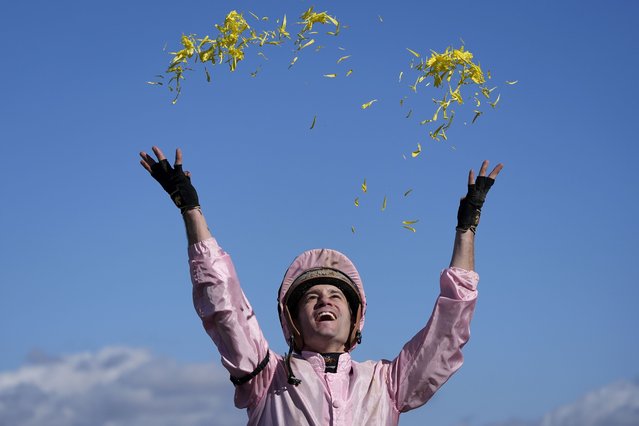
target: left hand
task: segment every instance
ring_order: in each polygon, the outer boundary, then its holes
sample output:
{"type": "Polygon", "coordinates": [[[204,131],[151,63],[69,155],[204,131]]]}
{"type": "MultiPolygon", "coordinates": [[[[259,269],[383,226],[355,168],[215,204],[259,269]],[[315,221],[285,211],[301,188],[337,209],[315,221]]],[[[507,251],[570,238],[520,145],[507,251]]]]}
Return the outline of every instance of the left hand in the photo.
{"type": "Polygon", "coordinates": [[[468,178],[468,191],[466,196],[461,199],[457,217],[458,219],[457,229],[463,233],[470,229],[474,234],[479,223],[481,209],[485,201],[487,193],[494,183],[497,176],[503,168],[503,164],[499,163],[491,172],[487,177],[486,172],[489,164],[489,160],[484,160],[480,169],[479,175],[476,180],[472,169],[470,170],[468,178]]]}

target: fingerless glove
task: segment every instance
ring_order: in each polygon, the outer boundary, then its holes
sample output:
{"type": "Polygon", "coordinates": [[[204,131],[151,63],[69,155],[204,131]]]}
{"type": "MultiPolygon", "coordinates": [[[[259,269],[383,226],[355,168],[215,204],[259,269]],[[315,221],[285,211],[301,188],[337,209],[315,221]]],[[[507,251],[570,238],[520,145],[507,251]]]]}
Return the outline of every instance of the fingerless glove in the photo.
{"type": "Polygon", "coordinates": [[[165,158],[151,166],[151,175],[160,183],[163,188],[169,195],[175,204],[183,213],[188,210],[199,207],[199,201],[197,193],[191,182],[189,177],[183,172],[181,163],[173,168],[165,158]]]}

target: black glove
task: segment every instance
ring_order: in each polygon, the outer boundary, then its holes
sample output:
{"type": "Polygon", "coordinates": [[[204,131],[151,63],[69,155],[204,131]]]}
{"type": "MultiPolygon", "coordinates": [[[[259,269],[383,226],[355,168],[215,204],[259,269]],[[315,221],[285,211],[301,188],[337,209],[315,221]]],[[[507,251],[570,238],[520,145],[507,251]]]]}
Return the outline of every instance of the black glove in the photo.
{"type": "Polygon", "coordinates": [[[188,210],[199,207],[199,201],[197,193],[191,182],[189,177],[183,172],[181,163],[172,168],[167,160],[164,159],[152,165],[151,166],[151,175],[160,183],[164,190],[168,193],[175,204],[183,213],[188,210]]]}
{"type": "Polygon", "coordinates": [[[468,185],[468,193],[460,202],[457,218],[458,218],[458,223],[456,229],[464,232],[470,229],[474,234],[476,231],[476,227],[478,226],[482,207],[485,201],[487,193],[496,180],[489,177],[479,176],[476,180],[475,184],[468,185]]]}

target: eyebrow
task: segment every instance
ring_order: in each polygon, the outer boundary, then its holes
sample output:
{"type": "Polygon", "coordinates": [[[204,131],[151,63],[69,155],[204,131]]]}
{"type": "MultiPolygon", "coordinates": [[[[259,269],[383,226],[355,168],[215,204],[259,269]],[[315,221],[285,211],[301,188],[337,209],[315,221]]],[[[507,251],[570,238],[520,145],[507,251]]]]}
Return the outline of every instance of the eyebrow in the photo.
{"type": "MultiPolygon", "coordinates": [[[[329,294],[331,295],[336,294],[343,295],[343,293],[337,288],[332,288],[334,289],[329,289],[329,294]]],[[[312,289],[312,288],[306,292],[304,296],[311,295],[309,294],[314,294],[316,295],[320,293],[321,292],[316,289],[312,289]]]]}

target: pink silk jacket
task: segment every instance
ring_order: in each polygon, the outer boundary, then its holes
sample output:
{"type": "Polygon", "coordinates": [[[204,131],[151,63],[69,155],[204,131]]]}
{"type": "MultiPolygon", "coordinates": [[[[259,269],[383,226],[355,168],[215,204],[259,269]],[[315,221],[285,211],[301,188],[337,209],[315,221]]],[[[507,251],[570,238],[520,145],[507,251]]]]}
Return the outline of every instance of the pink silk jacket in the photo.
{"type": "MultiPolygon", "coordinates": [[[[235,406],[248,409],[248,425],[398,425],[399,414],[424,405],[463,363],[461,349],[470,337],[469,327],[476,301],[478,276],[475,272],[457,268],[448,268],[443,271],[440,278],[440,293],[429,321],[402,349],[394,360],[368,361],[360,363],[352,360],[349,352],[340,355],[337,373],[325,373],[324,359],[319,353],[305,352],[292,356],[291,365],[295,375],[303,381],[299,386],[288,385],[283,356],[270,352],[270,360],[264,369],[251,380],[235,388],[235,406]]],[[[189,259],[195,309],[202,321],[204,328],[219,350],[224,367],[235,377],[241,377],[251,373],[265,357],[269,348],[256,319],[252,308],[242,290],[229,255],[212,238],[189,246],[189,259]]]]}

